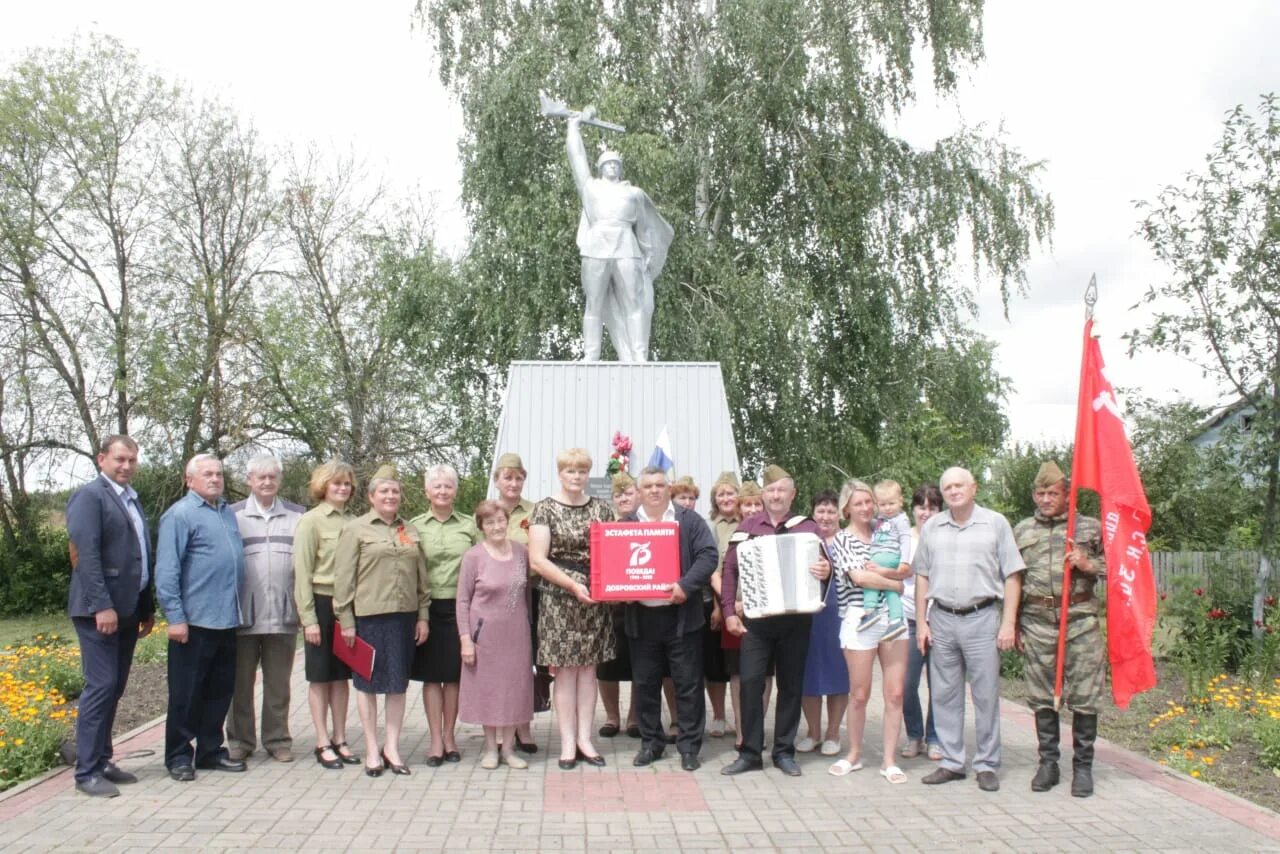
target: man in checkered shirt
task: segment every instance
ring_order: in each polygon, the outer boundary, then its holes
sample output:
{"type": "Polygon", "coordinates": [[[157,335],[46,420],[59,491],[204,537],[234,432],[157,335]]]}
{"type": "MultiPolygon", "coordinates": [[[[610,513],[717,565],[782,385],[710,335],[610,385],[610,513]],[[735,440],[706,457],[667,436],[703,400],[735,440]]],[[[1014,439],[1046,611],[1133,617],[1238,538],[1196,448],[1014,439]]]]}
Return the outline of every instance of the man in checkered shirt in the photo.
{"type": "Polygon", "coordinates": [[[972,687],[977,741],[973,764],[979,787],[984,791],[997,791],[1000,762],[999,691],[1000,652],[1014,648],[1024,562],[1006,518],[975,503],[976,484],[970,471],[955,466],[943,473],[940,484],[947,510],[934,516],[924,525],[912,565],[916,578],[917,638],[922,653],[932,644],[930,663],[930,686],[938,739],[944,755],[937,769],[921,781],[926,784],[940,784],[965,778],[964,714],[964,688],[967,675],[972,687]]]}

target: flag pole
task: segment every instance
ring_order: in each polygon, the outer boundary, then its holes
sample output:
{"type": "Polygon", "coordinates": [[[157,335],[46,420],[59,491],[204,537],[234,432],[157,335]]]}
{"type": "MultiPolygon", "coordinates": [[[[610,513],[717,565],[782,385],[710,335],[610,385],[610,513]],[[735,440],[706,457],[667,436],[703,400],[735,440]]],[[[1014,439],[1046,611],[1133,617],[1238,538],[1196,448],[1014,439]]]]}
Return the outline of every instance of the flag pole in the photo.
{"type": "MultiPolygon", "coordinates": [[[[1072,583],[1070,555],[1073,547],[1077,512],[1078,488],[1073,466],[1073,473],[1069,487],[1069,504],[1066,537],[1067,545],[1064,556],[1059,625],[1054,694],[1054,707],[1056,712],[1061,706],[1064,680],[1065,650],[1072,583]]],[[[1093,314],[1097,299],[1097,289],[1096,274],[1092,274],[1084,295],[1085,307],[1085,326],[1083,346],[1087,348],[1092,329],[1093,314]]],[[[1077,414],[1077,433],[1073,447],[1073,460],[1080,447],[1078,432],[1080,423],[1079,406],[1089,405],[1088,401],[1078,401],[1077,414]]],[[[1080,389],[1084,389],[1085,351],[1082,347],[1080,389]]]]}

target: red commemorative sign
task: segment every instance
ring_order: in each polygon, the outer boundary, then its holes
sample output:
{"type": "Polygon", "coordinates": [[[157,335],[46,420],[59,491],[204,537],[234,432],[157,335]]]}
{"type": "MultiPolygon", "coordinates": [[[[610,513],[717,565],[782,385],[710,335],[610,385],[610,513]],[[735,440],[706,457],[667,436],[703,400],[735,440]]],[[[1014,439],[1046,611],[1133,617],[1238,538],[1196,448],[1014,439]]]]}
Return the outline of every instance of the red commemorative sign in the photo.
{"type": "Polygon", "coordinates": [[[680,565],[678,523],[673,522],[594,522],[590,529],[590,557],[591,561],[590,594],[596,601],[627,601],[670,598],[669,586],[680,579],[680,565]]]}

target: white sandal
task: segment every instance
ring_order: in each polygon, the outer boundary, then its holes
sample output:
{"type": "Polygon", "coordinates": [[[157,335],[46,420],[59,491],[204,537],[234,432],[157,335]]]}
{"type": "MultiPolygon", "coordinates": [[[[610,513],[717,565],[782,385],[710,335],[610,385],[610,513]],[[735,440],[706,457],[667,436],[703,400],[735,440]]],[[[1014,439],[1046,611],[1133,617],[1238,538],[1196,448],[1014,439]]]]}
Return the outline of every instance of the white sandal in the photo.
{"type": "Polygon", "coordinates": [[[880,776],[884,777],[890,784],[901,784],[906,783],[908,779],[906,774],[896,765],[892,765],[879,771],[880,776]]]}
{"type": "Polygon", "coordinates": [[[863,765],[860,759],[852,763],[847,760],[842,758],[831,765],[828,770],[828,773],[833,776],[844,776],[854,771],[861,770],[863,765]]]}

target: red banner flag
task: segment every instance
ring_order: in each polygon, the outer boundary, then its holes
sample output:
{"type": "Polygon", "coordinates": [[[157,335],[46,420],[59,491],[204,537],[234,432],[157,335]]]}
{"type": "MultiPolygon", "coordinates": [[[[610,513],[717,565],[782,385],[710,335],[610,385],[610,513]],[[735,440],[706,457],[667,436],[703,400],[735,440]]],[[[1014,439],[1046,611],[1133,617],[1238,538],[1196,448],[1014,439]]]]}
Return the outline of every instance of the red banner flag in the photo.
{"type": "Polygon", "coordinates": [[[1107,643],[1112,672],[1113,699],[1120,709],[1127,708],[1132,697],[1155,686],[1156,678],[1150,647],[1156,612],[1155,585],[1146,538],[1151,521],[1151,512],[1132,453],[1112,385],[1106,377],[1104,361],[1098,341],[1092,335],[1093,320],[1087,320],[1085,329],[1071,485],[1071,524],[1073,528],[1076,490],[1084,487],[1099,493],[1107,574],[1107,643]]]}

